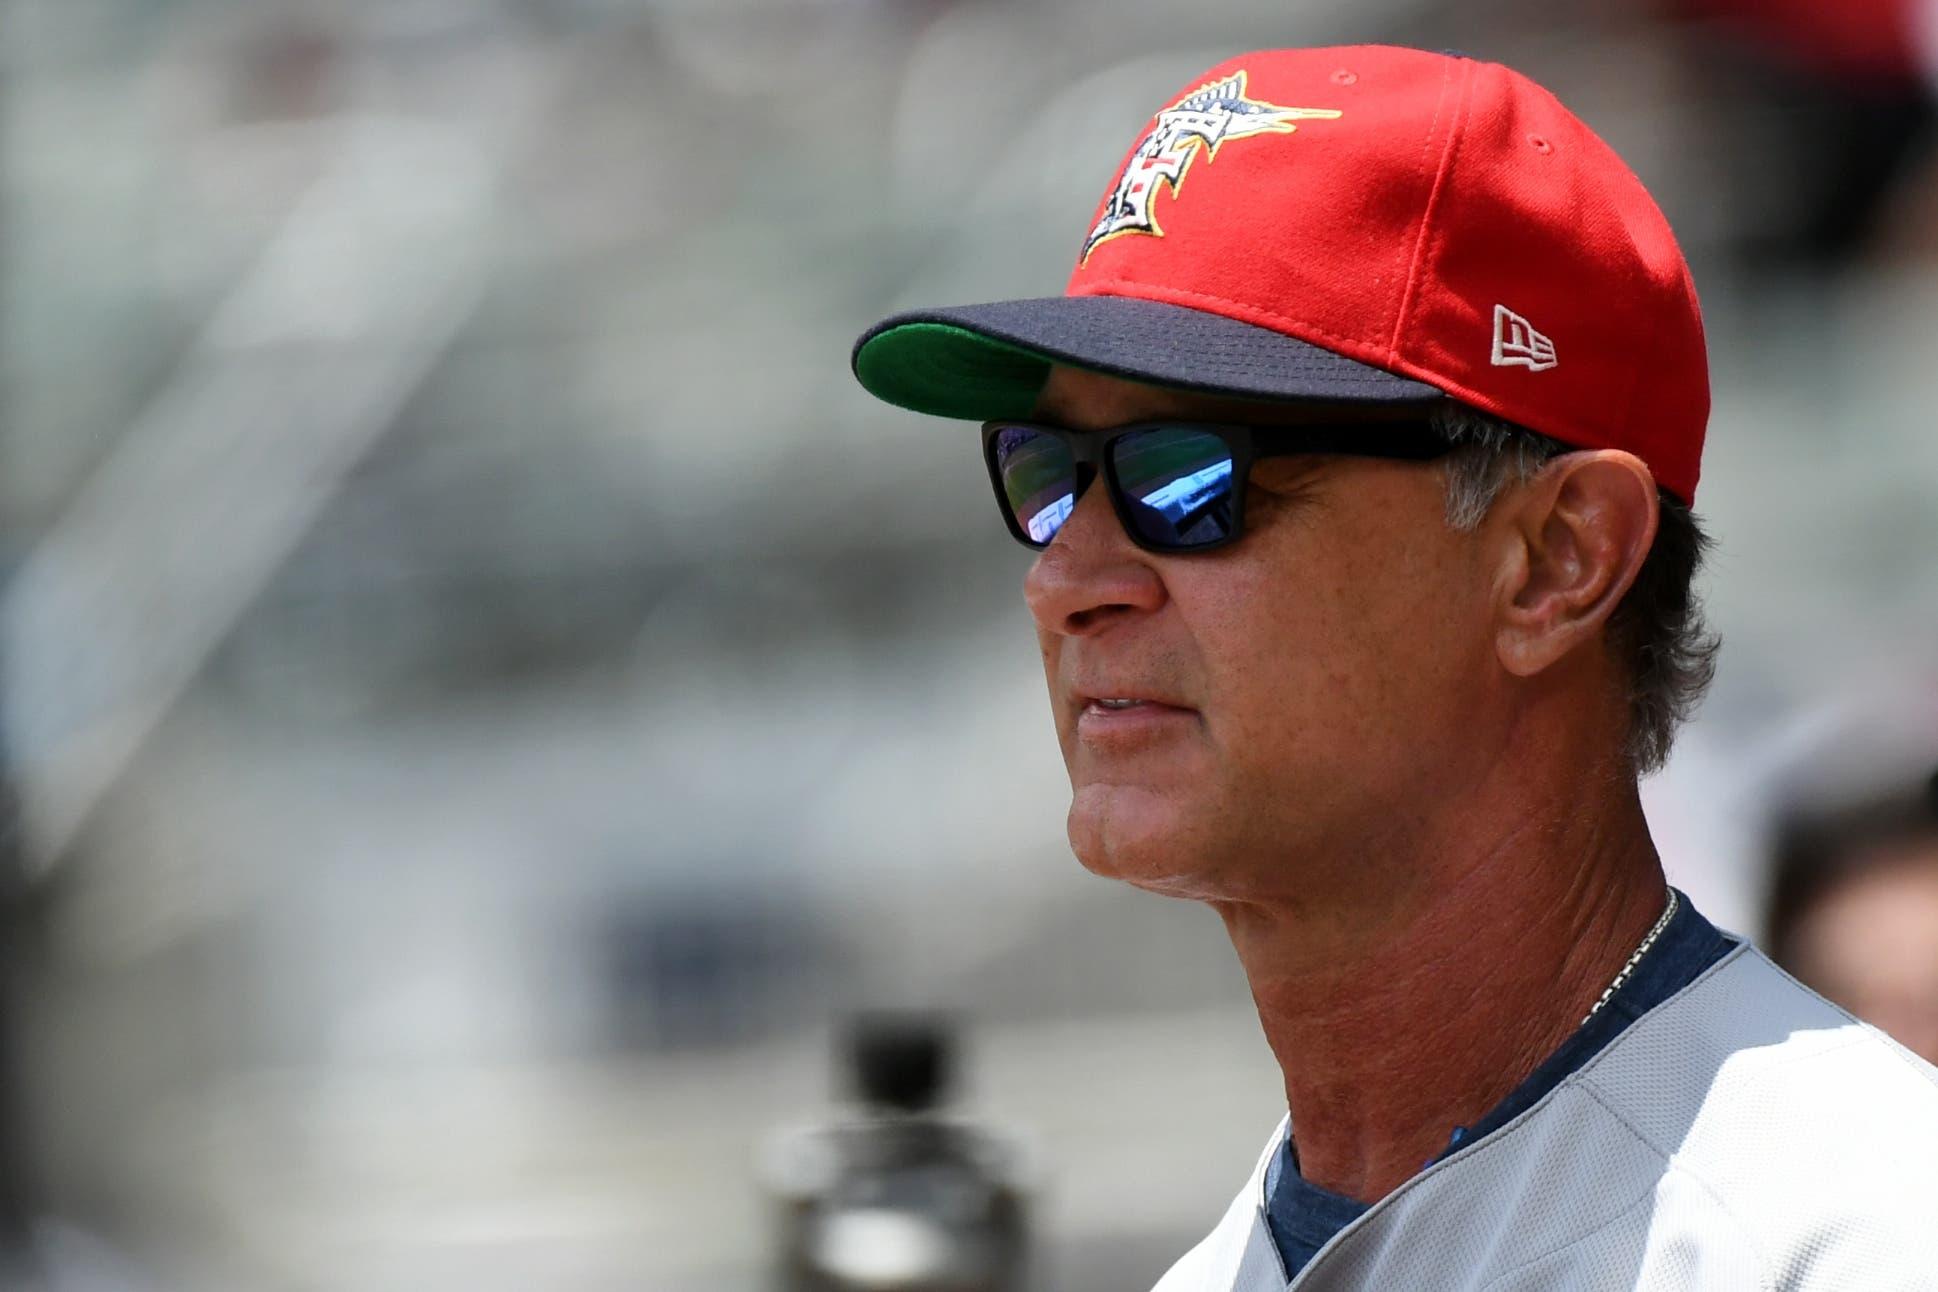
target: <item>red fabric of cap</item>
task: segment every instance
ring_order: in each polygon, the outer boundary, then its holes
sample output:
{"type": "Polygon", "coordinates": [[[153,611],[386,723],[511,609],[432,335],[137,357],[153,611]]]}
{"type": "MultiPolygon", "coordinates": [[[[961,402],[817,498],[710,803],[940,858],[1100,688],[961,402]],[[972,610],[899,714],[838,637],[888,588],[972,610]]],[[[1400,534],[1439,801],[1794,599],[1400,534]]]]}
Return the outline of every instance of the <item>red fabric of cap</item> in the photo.
{"type": "Polygon", "coordinates": [[[1257,324],[1432,385],[1463,401],[1578,447],[1626,449],[1644,460],[1662,486],[1686,501],[1693,500],[1709,406],[1707,362],[1697,294],[1667,222],[1636,177],[1605,144],[1544,89],[1501,65],[1407,49],[1366,46],[1251,53],[1222,63],[1191,83],[1144,128],[1096,214],[1066,295],[1140,296],[1257,324]]]}

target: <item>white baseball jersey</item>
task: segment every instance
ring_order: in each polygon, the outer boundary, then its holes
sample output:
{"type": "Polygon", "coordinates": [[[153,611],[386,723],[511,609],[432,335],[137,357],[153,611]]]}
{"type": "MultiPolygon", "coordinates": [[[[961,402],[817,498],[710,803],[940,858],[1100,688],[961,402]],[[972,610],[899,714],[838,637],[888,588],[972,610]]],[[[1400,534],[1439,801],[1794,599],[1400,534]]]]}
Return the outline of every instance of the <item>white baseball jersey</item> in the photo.
{"type": "Polygon", "coordinates": [[[1634,1023],[1519,1117],[1413,1177],[1340,1232],[1289,1283],[1263,1218],[1265,1170],[1288,1131],[1282,1122],[1248,1182],[1216,1228],[1159,1282],[1156,1292],[1648,1292],[1844,1292],[1938,1290],[1938,1070],[1794,981],[1746,943],[1634,1023]]]}

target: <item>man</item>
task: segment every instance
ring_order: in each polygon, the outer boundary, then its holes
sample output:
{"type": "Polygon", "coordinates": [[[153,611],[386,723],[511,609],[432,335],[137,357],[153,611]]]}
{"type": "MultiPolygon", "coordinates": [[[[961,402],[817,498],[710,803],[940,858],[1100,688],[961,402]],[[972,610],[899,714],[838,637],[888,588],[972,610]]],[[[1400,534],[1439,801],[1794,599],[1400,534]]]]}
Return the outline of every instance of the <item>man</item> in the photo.
{"type": "Polygon", "coordinates": [[[1819,797],[1800,796],[1781,811],[1773,842],[1765,943],[1773,959],[1811,987],[1876,1026],[1927,1061],[1938,1061],[1938,775],[1919,763],[1916,777],[1900,766],[1862,785],[1819,797]]]}
{"type": "Polygon", "coordinates": [[[1634,175],[1550,94],[1503,67],[1452,56],[1362,47],[1250,53],[1197,77],[1146,125],[1088,227],[1064,297],[900,314],[862,336],[853,366],[871,392],[911,409],[987,421],[984,450],[1005,523],[1039,554],[1025,581],[1073,793],[1068,834],[1088,869],[1217,908],[1247,974],[1290,1110],[1224,1219],[1158,1285],[1165,1292],[1236,1289],[1938,1288],[1938,1072],[1801,988],[1667,887],[1636,793],[1707,678],[1712,653],[1689,592],[1703,540],[1691,513],[1708,407],[1706,356],[1695,291],[1667,224],[1634,175]]]}

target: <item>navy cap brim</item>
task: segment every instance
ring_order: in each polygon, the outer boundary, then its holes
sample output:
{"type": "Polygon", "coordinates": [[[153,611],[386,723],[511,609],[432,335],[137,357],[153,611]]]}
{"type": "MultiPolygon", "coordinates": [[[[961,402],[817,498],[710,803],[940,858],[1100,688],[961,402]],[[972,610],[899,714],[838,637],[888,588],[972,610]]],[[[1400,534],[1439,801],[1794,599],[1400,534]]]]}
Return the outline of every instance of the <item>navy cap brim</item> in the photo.
{"type": "Polygon", "coordinates": [[[1028,416],[1053,364],[1063,364],[1138,382],[1241,399],[1416,406],[1445,398],[1441,390],[1269,329],[1189,307],[1131,297],[1061,296],[911,311],[889,317],[861,335],[850,359],[860,384],[886,402],[927,414],[978,421],[1028,416]]]}

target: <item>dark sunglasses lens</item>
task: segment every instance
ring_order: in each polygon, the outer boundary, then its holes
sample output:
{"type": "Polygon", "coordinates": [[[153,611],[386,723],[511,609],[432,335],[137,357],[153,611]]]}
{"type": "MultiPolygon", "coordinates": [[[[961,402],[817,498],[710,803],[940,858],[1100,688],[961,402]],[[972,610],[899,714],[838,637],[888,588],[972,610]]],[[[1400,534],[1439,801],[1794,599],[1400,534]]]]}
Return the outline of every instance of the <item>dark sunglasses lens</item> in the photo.
{"type": "Polygon", "coordinates": [[[991,447],[1004,499],[1017,524],[1034,545],[1048,544],[1075,507],[1076,469],[1072,454],[1061,440],[1028,427],[1003,427],[994,434],[991,447]]]}
{"type": "Polygon", "coordinates": [[[1186,549],[1218,543],[1232,537],[1234,522],[1234,465],[1231,447],[1222,437],[1202,429],[1156,428],[1130,433],[1116,440],[1111,451],[1111,464],[1129,523],[1138,538],[1159,549],[1186,549]]]}

